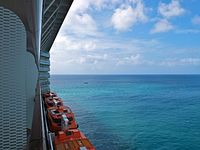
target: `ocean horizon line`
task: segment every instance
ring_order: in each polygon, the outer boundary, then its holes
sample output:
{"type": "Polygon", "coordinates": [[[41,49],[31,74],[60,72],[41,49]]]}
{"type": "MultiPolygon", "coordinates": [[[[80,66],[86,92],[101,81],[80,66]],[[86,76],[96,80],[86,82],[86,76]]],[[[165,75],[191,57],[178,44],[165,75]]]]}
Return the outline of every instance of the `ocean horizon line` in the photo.
{"type": "Polygon", "coordinates": [[[154,75],[152,76],[156,75],[155,76],[157,75],[160,76],[164,75],[162,76],[170,75],[174,75],[175,76],[176,75],[198,75],[196,76],[200,75],[200,74],[194,74],[196,73],[192,74],[188,73],[188,74],[187,73],[183,74],[172,74],[174,73],[170,74],[164,74],[160,73],[162,74],[49,74],[52,76],[56,76],[57,75],[62,76],[67,75],[71,76],[72,75],[79,76],[83,75],[84,76],[88,76],[86,75],[91,76],[89,75],[93,76],[91,75],[102,76],[124,76],[122,75],[127,76],[144,76],[151,75],[149,76],[154,75]]]}

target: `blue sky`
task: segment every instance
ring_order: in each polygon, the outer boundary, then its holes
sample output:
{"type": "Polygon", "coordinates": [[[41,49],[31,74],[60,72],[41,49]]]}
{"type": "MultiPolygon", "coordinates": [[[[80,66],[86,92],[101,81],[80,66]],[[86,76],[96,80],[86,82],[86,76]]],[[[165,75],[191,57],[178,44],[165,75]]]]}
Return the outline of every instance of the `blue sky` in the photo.
{"type": "Polygon", "coordinates": [[[200,73],[200,13],[199,8],[200,4],[200,0],[108,0],[74,0],[71,8],[63,24],[51,50],[51,74],[193,74],[200,73]]]}

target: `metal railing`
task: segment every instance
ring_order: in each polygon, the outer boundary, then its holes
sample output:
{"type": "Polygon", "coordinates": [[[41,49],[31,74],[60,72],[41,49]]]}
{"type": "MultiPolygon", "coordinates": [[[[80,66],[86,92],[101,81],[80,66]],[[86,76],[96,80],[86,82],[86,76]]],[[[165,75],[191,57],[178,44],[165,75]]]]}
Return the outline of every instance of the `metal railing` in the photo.
{"type": "Polygon", "coordinates": [[[37,84],[35,100],[35,103],[33,116],[32,127],[30,136],[27,147],[28,150],[53,150],[52,136],[51,132],[49,132],[47,123],[46,112],[42,98],[41,93],[41,89],[39,83],[39,81],[37,84]]]}

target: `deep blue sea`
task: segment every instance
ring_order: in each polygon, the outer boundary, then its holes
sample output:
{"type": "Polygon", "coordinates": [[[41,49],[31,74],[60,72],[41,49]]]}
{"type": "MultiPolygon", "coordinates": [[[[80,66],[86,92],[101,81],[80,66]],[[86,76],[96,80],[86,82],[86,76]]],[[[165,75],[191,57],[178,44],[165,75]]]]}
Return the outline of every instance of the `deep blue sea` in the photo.
{"type": "Polygon", "coordinates": [[[80,128],[92,142],[98,150],[200,150],[200,75],[51,75],[51,89],[57,93],[63,99],[65,104],[70,106],[74,113],[80,128]]]}

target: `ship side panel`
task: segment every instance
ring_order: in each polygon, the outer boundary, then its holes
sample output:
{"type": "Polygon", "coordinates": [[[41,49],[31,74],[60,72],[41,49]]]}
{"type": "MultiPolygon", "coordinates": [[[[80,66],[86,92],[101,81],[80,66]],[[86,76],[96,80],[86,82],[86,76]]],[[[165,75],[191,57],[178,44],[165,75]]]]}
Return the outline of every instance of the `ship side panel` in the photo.
{"type": "Polygon", "coordinates": [[[35,63],[35,60],[32,54],[31,53],[26,51],[26,65],[25,63],[26,71],[26,80],[25,78],[26,86],[26,94],[27,110],[27,128],[31,129],[32,125],[33,114],[34,104],[34,100],[36,92],[36,88],[38,76],[38,69],[35,63]]]}
{"type": "Polygon", "coordinates": [[[38,73],[34,58],[27,50],[27,38],[25,28],[19,17],[14,13],[6,8],[0,7],[0,96],[1,94],[0,103],[0,139],[0,149],[4,150],[7,149],[22,149],[26,145],[27,139],[26,129],[30,128],[32,119],[32,109],[34,101],[36,83],[38,75],[38,73]]]}

